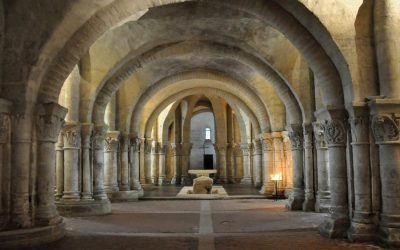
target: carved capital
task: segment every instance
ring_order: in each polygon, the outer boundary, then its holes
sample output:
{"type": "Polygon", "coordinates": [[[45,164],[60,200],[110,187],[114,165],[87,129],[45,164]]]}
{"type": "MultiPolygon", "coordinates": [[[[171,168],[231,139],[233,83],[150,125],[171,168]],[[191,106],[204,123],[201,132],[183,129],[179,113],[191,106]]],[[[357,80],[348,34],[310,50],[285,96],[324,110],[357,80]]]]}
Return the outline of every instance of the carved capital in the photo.
{"type": "Polygon", "coordinates": [[[81,141],[81,135],[80,137],[81,129],[81,128],[79,124],[73,123],[68,124],[68,122],[64,127],[62,132],[64,137],[64,148],[74,148],[78,149],[80,145],[81,141]]]}
{"type": "Polygon", "coordinates": [[[215,144],[215,150],[216,150],[218,154],[223,155],[225,155],[227,151],[227,144],[215,144]]]}
{"type": "Polygon", "coordinates": [[[128,134],[122,134],[120,137],[120,143],[121,151],[126,152],[128,152],[131,141],[131,140],[128,134]]]}
{"type": "Polygon", "coordinates": [[[393,113],[393,115],[377,115],[373,117],[372,122],[372,129],[376,142],[379,143],[397,142],[400,138],[399,133],[399,127],[400,117],[396,117],[393,113]]]}
{"type": "Polygon", "coordinates": [[[189,143],[186,142],[182,143],[182,154],[184,155],[188,155],[186,156],[190,155],[192,147],[192,143],[189,143]]]}
{"type": "Polygon", "coordinates": [[[251,144],[247,143],[242,143],[241,145],[240,143],[240,148],[242,151],[243,156],[248,156],[251,152],[251,144]]]}
{"type": "Polygon", "coordinates": [[[94,150],[103,150],[104,148],[105,139],[107,131],[107,126],[96,126],[92,135],[93,146],[94,150]]]}
{"type": "Polygon", "coordinates": [[[144,139],[143,143],[144,151],[145,154],[150,154],[152,149],[152,142],[153,140],[149,138],[145,138],[147,139],[144,139]]]}
{"type": "Polygon", "coordinates": [[[107,132],[105,140],[104,149],[107,152],[117,152],[118,150],[119,144],[120,132],[118,131],[111,131],[107,132]]]}
{"type": "Polygon", "coordinates": [[[140,151],[141,143],[141,139],[137,137],[133,137],[135,138],[131,138],[130,142],[130,146],[133,151],[134,152],[138,152],[140,151]]]}
{"type": "Polygon", "coordinates": [[[314,134],[315,144],[317,148],[322,149],[320,148],[325,148],[327,147],[325,139],[323,127],[322,127],[321,123],[317,122],[314,122],[313,125],[314,134]]]}
{"type": "Polygon", "coordinates": [[[81,130],[82,142],[82,146],[85,148],[90,148],[91,144],[91,140],[93,139],[93,124],[89,123],[86,123],[81,125],[81,130]]]}
{"type": "Polygon", "coordinates": [[[302,150],[303,148],[303,130],[301,125],[292,125],[288,126],[289,133],[288,134],[289,137],[291,142],[291,146],[292,150],[302,150]]]}
{"type": "Polygon", "coordinates": [[[346,137],[347,139],[346,133],[346,129],[344,123],[344,121],[337,119],[333,119],[329,120],[326,120],[321,123],[324,133],[325,139],[328,145],[331,146],[342,146],[346,145],[346,137]]]}
{"type": "Polygon", "coordinates": [[[234,143],[232,146],[234,156],[241,156],[242,154],[242,152],[241,145],[237,143],[234,143]]]}
{"type": "Polygon", "coordinates": [[[6,143],[9,137],[10,131],[10,118],[8,114],[0,113],[0,144],[2,144],[6,143]]]}
{"type": "Polygon", "coordinates": [[[303,127],[304,144],[304,148],[312,148],[313,146],[313,129],[312,125],[308,124],[304,124],[303,127]]]}
{"type": "Polygon", "coordinates": [[[181,155],[182,153],[182,144],[180,143],[172,143],[171,146],[174,153],[174,155],[181,155]]]}

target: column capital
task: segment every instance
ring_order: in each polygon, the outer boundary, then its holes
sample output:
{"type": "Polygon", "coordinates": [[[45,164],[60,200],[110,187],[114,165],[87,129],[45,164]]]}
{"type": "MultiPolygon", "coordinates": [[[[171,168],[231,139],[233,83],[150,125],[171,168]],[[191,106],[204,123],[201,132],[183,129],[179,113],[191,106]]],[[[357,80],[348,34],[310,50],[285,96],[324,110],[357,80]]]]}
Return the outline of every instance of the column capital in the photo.
{"type": "Polygon", "coordinates": [[[318,149],[322,149],[327,148],[327,144],[325,140],[324,131],[321,123],[319,122],[313,122],[313,128],[314,132],[315,144],[318,149]]]}
{"type": "Polygon", "coordinates": [[[157,141],[153,140],[151,146],[151,153],[154,154],[158,154],[160,150],[160,143],[157,141]]]}
{"type": "Polygon", "coordinates": [[[328,146],[332,147],[333,146],[338,146],[342,147],[346,146],[347,140],[347,112],[344,108],[340,107],[327,107],[329,108],[319,110],[319,111],[315,112],[316,116],[321,120],[321,124],[324,131],[324,136],[328,146]]]}
{"type": "Polygon", "coordinates": [[[182,145],[182,151],[183,155],[190,155],[190,154],[192,147],[192,143],[187,142],[183,142],[182,145]]]}
{"type": "Polygon", "coordinates": [[[241,144],[235,143],[232,144],[233,154],[236,156],[241,156],[243,152],[242,153],[241,144]]]}
{"type": "MultiPolygon", "coordinates": [[[[36,124],[38,133],[37,135],[39,141],[55,142],[57,141],[60,130],[64,123],[64,119],[66,114],[68,110],[60,105],[56,103],[47,103],[45,104],[41,104],[37,106],[37,115],[36,124]]],[[[4,116],[0,116],[0,124],[5,121],[4,116]]]]}
{"type": "Polygon", "coordinates": [[[274,133],[263,133],[261,137],[261,141],[262,145],[261,145],[264,152],[268,151],[272,151],[273,150],[274,136],[275,131],[274,133]]]}
{"type": "Polygon", "coordinates": [[[303,124],[303,130],[304,142],[303,147],[308,149],[313,148],[313,128],[312,124],[303,124]]]}
{"type": "Polygon", "coordinates": [[[131,137],[130,140],[130,146],[134,152],[136,152],[140,151],[141,143],[141,139],[137,137],[131,137]]]}
{"type": "Polygon", "coordinates": [[[228,144],[227,146],[227,143],[217,143],[219,144],[214,144],[215,149],[218,153],[223,155],[226,154],[228,144]]]}
{"type": "Polygon", "coordinates": [[[369,102],[370,111],[372,118],[371,125],[372,123],[372,129],[376,143],[379,144],[400,144],[400,99],[374,99],[369,102]]]}
{"type": "Polygon", "coordinates": [[[120,136],[120,132],[118,131],[108,131],[106,134],[104,148],[106,152],[114,152],[118,151],[119,142],[120,136]]]}
{"type": "Polygon", "coordinates": [[[81,132],[81,125],[78,123],[67,122],[63,128],[62,131],[64,138],[64,148],[80,149],[79,148],[81,140],[80,134],[81,132]]]}
{"type": "Polygon", "coordinates": [[[104,125],[95,125],[94,128],[92,136],[93,146],[95,150],[103,150],[104,148],[104,144],[108,126],[104,125]]]}
{"type": "Polygon", "coordinates": [[[302,125],[298,124],[291,124],[287,126],[288,131],[288,135],[291,142],[291,149],[294,150],[302,150],[303,148],[303,130],[302,125]]]}
{"type": "Polygon", "coordinates": [[[129,134],[127,133],[121,133],[119,138],[120,140],[121,149],[122,151],[127,152],[129,149],[129,147],[131,143],[131,139],[129,134]]]}
{"type": "Polygon", "coordinates": [[[81,126],[81,130],[82,142],[83,140],[82,146],[86,148],[90,148],[92,137],[93,139],[92,133],[93,135],[93,131],[94,125],[91,123],[82,123],[81,126]]]}
{"type": "Polygon", "coordinates": [[[264,140],[260,138],[255,138],[257,139],[254,139],[252,144],[253,154],[262,154],[263,146],[263,142],[264,140]]]}
{"type": "Polygon", "coordinates": [[[351,132],[352,140],[352,144],[369,144],[369,112],[368,107],[366,103],[354,103],[350,105],[347,105],[347,109],[349,113],[349,121],[351,132]]]}
{"type": "Polygon", "coordinates": [[[240,146],[241,151],[242,149],[243,156],[247,156],[249,155],[251,151],[252,145],[251,143],[241,143],[240,146]]]}
{"type": "Polygon", "coordinates": [[[153,139],[149,138],[143,138],[142,141],[144,152],[146,154],[150,154],[152,149],[152,143],[153,139]]]}
{"type": "Polygon", "coordinates": [[[172,149],[174,151],[174,155],[181,155],[182,153],[182,144],[180,143],[171,143],[172,149]]]}

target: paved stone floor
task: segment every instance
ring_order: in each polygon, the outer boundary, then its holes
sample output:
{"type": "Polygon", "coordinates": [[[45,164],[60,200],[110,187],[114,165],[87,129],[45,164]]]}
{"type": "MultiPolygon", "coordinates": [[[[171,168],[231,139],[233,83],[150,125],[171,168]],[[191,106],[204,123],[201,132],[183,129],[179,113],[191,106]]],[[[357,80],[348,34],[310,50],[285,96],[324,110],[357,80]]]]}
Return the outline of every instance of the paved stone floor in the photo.
{"type": "Polygon", "coordinates": [[[211,249],[271,249],[310,250],[314,249],[323,250],[338,249],[342,250],[349,249],[362,250],[381,249],[375,246],[366,244],[351,244],[341,240],[329,240],[318,235],[316,228],[323,219],[324,215],[315,213],[291,212],[286,211],[284,207],[284,201],[275,201],[264,199],[236,199],[232,200],[153,200],[112,204],[113,211],[112,215],[80,218],[65,219],[68,234],[60,241],[44,246],[29,249],[34,250],[46,250],[55,249],[66,250],[139,249],[143,250],[148,249],[178,249],[211,249]]]}

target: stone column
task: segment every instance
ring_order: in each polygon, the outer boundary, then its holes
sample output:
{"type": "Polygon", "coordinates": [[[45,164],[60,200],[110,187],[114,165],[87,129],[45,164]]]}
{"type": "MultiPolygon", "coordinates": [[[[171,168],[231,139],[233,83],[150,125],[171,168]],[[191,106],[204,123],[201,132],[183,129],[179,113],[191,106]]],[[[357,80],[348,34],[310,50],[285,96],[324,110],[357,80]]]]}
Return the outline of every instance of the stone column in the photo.
{"type": "Polygon", "coordinates": [[[161,185],[165,184],[166,174],[166,158],[167,144],[166,146],[163,142],[160,146],[159,151],[159,157],[158,155],[159,163],[159,173],[158,184],[161,185]]]}
{"type": "Polygon", "coordinates": [[[105,162],[104,171],[104,185],[106,193],[109,194],[119,191],[118,182],[118,178],[117,165],[119,141],[120,131],[108,131],[105,139],[104,158],[105,162]]]}
{"type": "Polygon", "coordinates": [[[53,225],[61,222],[61,218],[58,214],[56,209],[54,197],[54,178],[55,170],[54,166],[55,160],[55,145],[61,128],[63,124],[67,109],[55,103],[49,103],[38,106],[36,127],[37,127],[38,150],[37,165],[37,177],[38,175],[37,184],[37,204],[35,212],[35,225],[42,226],[53,225]]]}
{"type": "Polygon", "coordinates": [[[379,146],[380,166],[381,190],[381,194],[382,204],[379,227],[379,239],[389,246],[400,247],[400,194],[399,190],[400,184],[400,113],[400,99],[376,99],[369,102],[372,118],[372,129],[376,142],[379,146]]]}
{"type": "Polygon", "coordinates": [[[284,192],[284,186],[282,185],[284,172],[285,171],[284,167],[283,154],[283,143],[282,132],[273,132],[272,135],[272,148],[273,152],[271,156],[272,160],[269,163],[269,172],[270,174],[266,177],[268,177],[268,188],[270,193],[272,193],[274,189],[274,183],[271,179],[271,175],[272,173],[278,175],[282,176],[282,180],[278,182],[278,193],[281,194],[284,192]]]}
{"type": "Polygon", "coordinates": [[[63,139],[64,135],[63,135],[62,131],[58,134],[58,139],[56,145],[56,200],[60,200],[62,197],[64,189],[64,154],[63,149],[64,143],[63,139]]]}
{"type": "Polygon", "coordinates": [[[349,226],[348,195],[347,185],[348,187],[347,177],[346,154],[347,135],[346,128],[346,114],[344,110],[340,109],[330,109],[328,110],[321,110],[316,113],[321,122],[324,132],[325,139],[328,145],[329,159],[329,170],[331,193],[330,215],[319,228],[321,234],[325,235],[332,238],[342,237],[346,237],[347,230],[349,226]]]}
{"type": "Polygon", "coordinates": [[[253,165],[253,174],[254,186],[258,188],[261,188],[262,184],[263,174],[263,168],[262,149],[262,140],[260,139],[255,139],[253,143],[254,147],[253,156],[253,160],[254,164],[253,165]]]}
{"type": "Polygon", "coordinates": [[[131,139],[130,153],[131,151],[130,164],[130,169],[131,167],[130,176],[130,184],[131,190],[136,190],[141,191],[142,187],[139,180],[140,176],[139,169],[140,150],[141,142],[140,138],[135,137],[131,139]]]}
{"type": "Polygon", "coordinates": [[[234,183],[233,176],[234,176],[234,172],[233,167],[234,169],[233,151],[233,145],[232,143],[228,143],[227,145],[226,152],[226,157],[227,175],[227,182],[230,183],[234,183]]]}
{"type": "Polygon", "coordinates": [[[154,184],[158,184],[158,179],[157,174],[159,159],[158,161],[159,151],[159,142],[155,141],[152,142],[151,151],[151,183],[154,184]]]}
{"type": "Polygon", "coordinates": [[[371,194],[372,194],[371,187],[371,175],[370,156],[369,152],[370,148],[369,137],[369,114],[366,106],[354,106],[349,108],[351,117],[350,117],[349,122],[351,126],[353,162],[354,184],[354,196],[355,201],[354,206],[354,212],[348,236],[351,241],[370,241],[374,240],[375,227],[373,223],[372,205],[371,194]]]}
{"type": "Polygon", "coordinates": [[[146,184],[152,183],[151,176],[151,159],[152,143],[152,139],[147,138],[145,139],[144,140],[143,150],[144,160],[143,168],[144,174],[144,183],[148,183],[146,184]]]}
{"type": "Polygon", "coordinates": [[[311,124],[303,124],[304,146],[304,169],[305,191],[305,200],[303,204],[303,211],[315,211],[315,202],[314,179],[314,167],[313,144],[313,129],[311,124]]]}
{"type": "Polygon", "coordinates": [[[240,146],[240,144],[235,143],[233,147],[234,163],[234,177],[235,183],[240,183],[241,178],[243,175],[243,159],[242,150],[240,146]]]}
{"type": "Polygon", "coordinates": [[[106,200],[107,196],[104,189],[104,152],[105,140],[107,128],[106,126],[100,126],[96,126],[94,131],[93,138],[93,147],[94,151],[93,158],[93,198],[96,200],[106,200]]]}
{"type": "Polygon", "coordinates": [[[273,189],[273,185],[275,184],[272,184],[272,189],[269,181],[270,179],[270,174],[273,174],[273,155],[274,151],[272,135],[270,133],[266,133],[263,135],[262,142],[263,157],[262,174],[262,186],[260,192],[260,194],[266,195],[268,194],[272,195],[273,189]]]}
{"type": "Polygon", "coordinates": [[[250,161],[251,161],[250,157],[251,149],[251,144],[247,143],[243,143],[239,145],[243,153],[243,179],[241,180],[241,184],[251,184],[252,182],[251,169],[251,165],[250,161]]]}
{"type": "Polygon", "coordinates": [[[226,144],[216,144],[215,147],[215,151],[217,152],[218,166],[218,173],[217,173],[219,177],[218,180],[218,182],[223,183],[227,183],[227,175],[226,156],[226,144]]]}
{"type": "Polygon", "coordinates": [[[10,161],[9,148],[9,142],[11,133],[10,128],[10,115],[11,103],[3,99],[0,99],[0,230],[2,230],[7,224],[9,218],[9,214],[10,206],[9,208],[10,194],[9,190],[10,186],[11,168],[9,161],[10,161]]]}
{"type": "Polygon", "coordinates": [[[293,168],[291,150],[291,144],[289,136],[287,131],[284,131],[280,134],[282,135],[283,153],[284,165],[284,169],[282,177],[282,179],[284,186],[285,190],[284,191],[285,197],[289,197],[291,192],[292,192],[293,180],[293,168]]]}
{"type": "Polygon", "coordinates": [[[80,135],[81,133],[81,128],[80,124],[74,123],[67,123],[63,129],[64,141],[64,190],[62,199],[66,201],[79,201],[81,194],[79,184],[79,175],[80,169],[79,158],[81,139],[80,135]]]}
{"type": "Polygon", "coordinates": [[[85,200],[93,200],[92,187],[93,179],[92,172],[92,168],[90,152],[91,148],[91,143],[93,128],[93,124],[82,124],[82,199],[85,200]]]}
{"type": "Polygon", "coordinates": [[[121,160],[120,158],[121,168],[121,182],[119,188],[120,191],[128,191],[130,190],[129,179],[129,150],[130,138],[128,134],[124,134],[120,137],[121,145],[120,150],[120,154],[121,160]]]}
{"type": "Polygon", "coordinates": [[[182,144],[180,143],[172,143],[173,154],[174,174],[172,181],[171,179],[171,184],[177,184],[177,185],[181,184],[181,170],[182,166],[181,162],[182,148],[182,144]]]}
{"type": "Polygon", "coordinates": [[[293,186],[292,191],[289,197],[287,207],[290,210],[302,210],[302,205],[305,199],[304,194],[304,190],[303,169],[304,165],[303,164],[304,159],[303,158],[303,130],[301,125],[292,124],[288,127],[289,133],[289,137],[291,141],[292,158],[293,166],[293,176],[292,174],[293,182],[293,186]]]}
{"type": "Polygon", "coordinates": [[[189,143],[185,142],[183,143],[182,144],[182,167],[181,184],[184,185],[189,185],[191,184],[191,180],[189,176],[188,171],[190,167],[190,156],[192,147],[192,143],[189,143]]]}
{"type": "Polygon", "coordinates": [[[326,143],[322,126],[319,122],[313,123],[314,129],[314,135],[317,154],[317,167],[318,189],[315,210],[318,212],[327,213],[329,212],[330,204],[329,170],[328,161],[328,149],[326,143]]]}

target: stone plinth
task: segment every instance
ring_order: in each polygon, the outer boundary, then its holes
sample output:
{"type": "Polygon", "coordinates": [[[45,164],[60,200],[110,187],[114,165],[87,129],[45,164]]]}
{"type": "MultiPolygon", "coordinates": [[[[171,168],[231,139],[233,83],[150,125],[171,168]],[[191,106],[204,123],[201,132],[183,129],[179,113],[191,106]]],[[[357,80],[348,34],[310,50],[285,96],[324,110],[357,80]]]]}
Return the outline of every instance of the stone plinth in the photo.
{"type": "Polygon", "coordinates": [[[200,176],[194,180],[193,187],[193,193],[196,194],[210,194],[212,189],[213,183],[213,179],[210,178],[205,176],[200,176]]]}
{"type": "Polygon", "coordinates": [[[62,200],[56,202],[57,209],[60,214],[65,217],[81,217],[103,215],[111,213],[111,205],[109,199],[104,199],[102,200],[86,200],[74,201],[62,200]]]}
{"type": "Polygon", "coordinates": [[[210,174],[216,174],[217,172],[217,170],[215,169],[211,170],[189,170],[188,172],[189,174],[193,174],[197,176],[195,177],[199,177],[204,176],[209,177],[210,174]]]}

